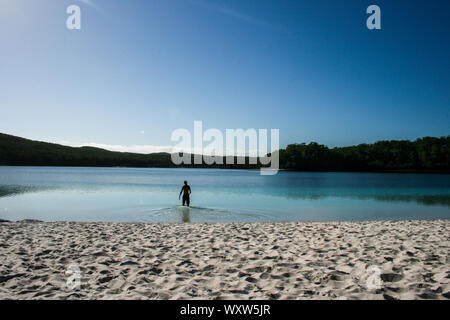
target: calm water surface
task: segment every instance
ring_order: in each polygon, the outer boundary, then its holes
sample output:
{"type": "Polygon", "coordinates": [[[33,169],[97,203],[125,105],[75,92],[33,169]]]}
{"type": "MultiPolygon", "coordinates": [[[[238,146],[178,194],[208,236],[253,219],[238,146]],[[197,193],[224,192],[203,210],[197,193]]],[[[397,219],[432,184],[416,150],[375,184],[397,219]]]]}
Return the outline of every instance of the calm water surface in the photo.
{"type": "Polygon", "coordinates": [[[258,171],[207,169],[101,168],[33,167],[0,167],[0,218],[9,220],[36,219],[47,221],[181,222],[242,222],[265,221],[320,221],[398,219],[450,219],[450,175],[428,174],[329,173],[281,172],[274,176],[261,176],[258,171]],[[191,209],[181,208],[178,196],[183,180],[188,180],[193,192],[191,198],[191,209]]]}

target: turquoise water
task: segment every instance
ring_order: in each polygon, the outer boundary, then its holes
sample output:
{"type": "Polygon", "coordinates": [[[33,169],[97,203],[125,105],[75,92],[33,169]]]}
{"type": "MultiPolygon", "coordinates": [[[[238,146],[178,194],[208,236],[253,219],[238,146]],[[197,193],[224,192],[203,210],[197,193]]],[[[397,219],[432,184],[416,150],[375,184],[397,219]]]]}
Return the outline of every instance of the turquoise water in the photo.
{"type": "Polygon", "coordinates": [[[195,169],[117,168],[20,167],[0,167],[0,218],[9,220],[36,219],[47,221],[103,221],[126,222],[242,222],[265,221],[327,221],[393,219],[450,219],[450,175],[426,174],[340,173],[281,172],[273,176],[260,176],[259,171],[243,170],[195,169]],[[193,192],[191,198],[191,208],[181,208],[178,196],[183,180],[188,180],[193,192]]]}

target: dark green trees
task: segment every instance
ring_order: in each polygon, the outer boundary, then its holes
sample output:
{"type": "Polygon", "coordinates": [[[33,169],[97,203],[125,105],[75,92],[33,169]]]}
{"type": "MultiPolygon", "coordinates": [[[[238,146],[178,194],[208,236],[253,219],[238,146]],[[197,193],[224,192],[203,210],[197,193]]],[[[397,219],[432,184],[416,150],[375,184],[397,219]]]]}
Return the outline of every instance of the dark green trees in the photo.
{"type": "Polygon", "coordinates": [[[309,170],[330,171],[450,171],[450,136],[438,138],[428,137],[418,139],[413,142],[404,140],[400,141],[380,141],[373,144],[361,144],[356,146],[336,148],[329,149],[328,147],[316,143],[288,145],[286,149],[280,151],[280,165],[283,169],[309,171],[309,170]]]}
{"type": "MultiPolygon", "coordinates": [[[[362,144],[355,146],[335,148],[329,148],[314,142],[288,145],[285,149],[280,149],[280,168],[288,170],[309,171],[393,171],[450,172],[450,136],[438,138],[426,137],[412,141],[380,141],[373,144],[362,144]]],[[[98,148],[86,147],[75,148],[56,144],[34,141],[0,133],[0,165],[68,166],[113,166],[136,167],[176,167],[171,161],[170,153],[141,154],[114,152],[98,148]]],[[[214,165],[215,168],[242,168],[249,169],[255,168],[259,166],[248,164],[248,158],[245,165],[214,165]]],[[[199,167],[199,165],[190,165],[185,167],[199,167]]],[[[201,167],[211,167],[205,164],[201,167]]]]}

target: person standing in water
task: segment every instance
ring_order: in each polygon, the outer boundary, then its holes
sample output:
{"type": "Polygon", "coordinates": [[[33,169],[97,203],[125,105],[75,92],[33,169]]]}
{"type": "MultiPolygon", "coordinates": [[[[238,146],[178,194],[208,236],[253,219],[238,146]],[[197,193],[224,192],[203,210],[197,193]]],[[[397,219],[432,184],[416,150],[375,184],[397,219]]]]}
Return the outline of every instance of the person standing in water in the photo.
{"type": "Polygon", "coordinates": [[[188,207],[190,206],[190,199],[191,189],[187,182],[188,181],[184,181],[184,185],[182,187],[179,196],[179,200],[183,192],[182,204],[184,207],[186,202],[188,207]]]}

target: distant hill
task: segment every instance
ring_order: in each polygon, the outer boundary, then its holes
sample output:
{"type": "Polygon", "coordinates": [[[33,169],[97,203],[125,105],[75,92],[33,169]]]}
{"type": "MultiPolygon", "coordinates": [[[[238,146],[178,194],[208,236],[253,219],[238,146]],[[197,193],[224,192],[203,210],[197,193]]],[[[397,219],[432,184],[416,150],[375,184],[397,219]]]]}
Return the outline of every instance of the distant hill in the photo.
{"type": "Polygon", "coordinates": [[[90,147],[72,147],[51,143],[35,141],[5,134],[0,134],[0,164],[5,165],[21,165],[44,166],[118,166],[157,167],[166,166],[170,160],[170,154],[166,153],[161,153],[145,155],[141,154],[114,152],[98,148],[90,147]]]}
{"type": "MultiPolygon", "coordinates": [[[[0,133],[0,165],[21,166],[94,166],[105,167],[190,167],[241,168],[257,168],[257,165],[217,165],[209,166],[205,164],[201,165],[187,165],[175,166],[172,162],[170,153],[161,153],[143,154],[123,152],[116,152],[94,147],[72,147],[51,143],[36,141],[10,135],[0,133]]],[[[192,162],[193,164],[193,155],[191,155],[192,162]]]]}
{"type": "Polygon", "coordinates": [[[438,138],[430,137],[421,138],[414,141],[403,140],[379,141],[372,144],[361,144],[356,146],[332,148],[313,142],[309,144],[293,144],[289,145],[284,149],[280,150],[280,167],[289,170],[312,171],[384,171],[407,172],[450,172],[450,136],[438,138]]]}
{"type": "MultiPolygon", "coordinates": [[[[308,144],[292,144],[280,150],[280,168],[285,170],[304,171],[361,171],[432,172],[450,173],[450,136],[437,138],[431,137],[421,138],[414,141],[401,140],[381,141],[371,144],[361,144],[356,146],[332,148],[312,142],[308,144]]],[[[179,167],[173,164],[169,153],[140,154],[123,152],[115,152],[93,147],[70,147],[52,143],[40,142],[0,133],[0,165],[25,166],[74,166],[133,167],[179,167]]],[[[197,167],[256,169],[259,165],[215,165],[211,166],[204,165],[184,165],[180,167],[197,167]]]]}

